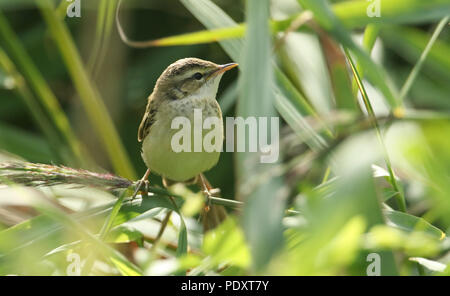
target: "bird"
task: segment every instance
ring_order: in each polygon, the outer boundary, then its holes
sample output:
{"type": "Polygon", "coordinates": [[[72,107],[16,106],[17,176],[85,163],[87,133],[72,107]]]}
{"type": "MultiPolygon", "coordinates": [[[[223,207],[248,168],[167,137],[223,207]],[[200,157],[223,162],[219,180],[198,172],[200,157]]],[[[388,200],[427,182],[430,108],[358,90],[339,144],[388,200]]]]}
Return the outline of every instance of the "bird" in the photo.
{"type": "MultiPolygon", "coordinates": [[[[157,80],[152,93],[148,98],[146,109],[138,130],[138,141],[142,143],[141,155],[148,169],[140,182],[146,182],[151,172],[158,174],[162,177],[163,185],[167,187],[175,183],[197,184],[205,194],[207,198],[212,196],[213,188],[206,178],[203,173],[216,165],[220,156],[220,148],[213,151],[195,151],[193,141],[191,141],[191,149],[187,151],[175,151],[172,140],[178,130],[171,127],[176,118],[187,118],[192,136],[199,127],[194,121],[195,110],[202,113],[201,119],[204,120],[209,117],[218,117],[218,128],[220,132],[215,139],[221,147],[224,139],[223,132],[222,112],[216,98],[220,81],[224,73],[237,66],[238,63],[218,64],[205,60],[191,57],[178,60],[171,64],[165,69],[157,80]]],[[[208,204],[203,211],[205,230],[213,228],[222,220],[226,212],[224,208],[208,204]]]]}

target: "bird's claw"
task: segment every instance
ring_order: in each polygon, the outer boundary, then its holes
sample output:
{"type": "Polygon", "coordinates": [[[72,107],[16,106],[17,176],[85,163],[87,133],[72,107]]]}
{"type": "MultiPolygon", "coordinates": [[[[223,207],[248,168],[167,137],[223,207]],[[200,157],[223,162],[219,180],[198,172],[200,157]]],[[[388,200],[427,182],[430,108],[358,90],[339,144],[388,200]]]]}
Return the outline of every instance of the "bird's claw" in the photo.
{"type": "Polygon", "coordinates": [[[149,180],[144,180],[142,185],[141,185],[143,188],[143,190],[141,190],[141,195],[142,197],[146,196],[144,197],[149,197],[149,195],[148,195],[150,183],[149,180]]]}
{"type": "Polygon", "coordinates": [[[144,197],[148,197],[149,184],[150,184],[148,180],[141,180],[137,183],[136,188],[134,194],[133,194],[131,199],[132,201],[136,199],[139,192],[141,192],[141,196],[144,197]]]}
{"type": "Polygon", "coordinates": [[[205,211],[207,212],[210,210],[211,202],[211,201],[214,196],[215,195],[219,195],[220,193],[220,189],[218,188],[213,188],[209,190],[207,189],[203,190],[202,192],[204,195],[206,199],[205,211]]]}

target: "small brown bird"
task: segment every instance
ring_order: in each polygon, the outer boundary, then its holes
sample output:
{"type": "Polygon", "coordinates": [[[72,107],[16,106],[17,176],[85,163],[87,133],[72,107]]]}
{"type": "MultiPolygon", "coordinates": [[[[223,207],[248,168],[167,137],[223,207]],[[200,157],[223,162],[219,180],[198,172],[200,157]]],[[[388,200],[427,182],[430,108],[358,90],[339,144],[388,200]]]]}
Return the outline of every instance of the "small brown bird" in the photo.
{"type": "MultiPolygon", "coordinates": [[[[138,131],[138,141],[142,143],[142,157],[148,169],[142,180],[148,179],[150,171],[161,175],[166,186],[176,182],[196,182],[207,195],[211,196],[212,187],[202,173],[214,167],[219,160],[220,150],[194,152],[194,141],[191,141],[191,149],[187,151],[173,151],[173,137],[179,130],[171,128],[175,118],[185,117],[190,123],[191,135],[195,134],[196,125],[194,121],[194,110],[201,110],[202,120],[211,117],[218,117],[220,135],[216,139],[221,147],[223,140],[223,130],[222,115],[220,107],[216,100],[217,90],[223,73],[237,66],[236,63],[221,65],[195,58],[186,58],[177,61],[169,66],[161,75],[157,81],[153,91],[149,97],[145,113],[138,131]]],[[[222,216],[225,210],[217,207],[211,207],[212,216],[222,216]]],[[[214,225],[205,225],[207,229],[214,225]]]]}

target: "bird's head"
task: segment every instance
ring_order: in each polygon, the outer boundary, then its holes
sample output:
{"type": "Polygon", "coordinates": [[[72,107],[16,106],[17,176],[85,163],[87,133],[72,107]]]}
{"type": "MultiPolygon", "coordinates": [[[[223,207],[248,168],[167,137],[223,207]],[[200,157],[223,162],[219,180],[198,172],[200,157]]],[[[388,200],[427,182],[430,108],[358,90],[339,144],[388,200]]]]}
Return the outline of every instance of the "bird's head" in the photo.
{"type": "Polygon", "coordinates": [[[233,63],[219,65],[212,62],[194,58],[186,58],[177,61],[169,66],[167,68],[160,76],[156,84],[155,89],[161,94],[170,99],[175,100],[183,99],[192,96],[196,96],[215,97],[217,92],[218,86],[223,73],[237,66],[239,64],[233,63]]]}

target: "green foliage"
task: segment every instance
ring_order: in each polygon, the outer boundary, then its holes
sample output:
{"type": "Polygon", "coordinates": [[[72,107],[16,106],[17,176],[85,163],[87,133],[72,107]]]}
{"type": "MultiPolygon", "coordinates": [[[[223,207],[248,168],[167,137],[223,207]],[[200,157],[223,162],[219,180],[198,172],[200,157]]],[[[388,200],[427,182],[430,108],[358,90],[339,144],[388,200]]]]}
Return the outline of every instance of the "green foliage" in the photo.
{"type": "Polygon", "coordinates": [[[381,256],[381,275],[448,275],[450,212],[450,132],[449,75],[450,71],[448,18],[450,7],[448,0],[380,0],[380,17],[368,16],[368,1],[284,0],[248,0],[241,3],[209,0],[133,1],[82,1],[82,18],[66,18],[67,1],[0,1],[0,223],[0,274],[41,275],[87,274],[92,275],[367,275],[369,253],[381,256]],[[220,63],[239,62],[239,73],[224,76],[218,96],[224,115],[280,117],[280,159],[274,164],[259,163],[259,153],[222,153],[220,163],[206,174],[214,186],[220,188],[223,198],[213,197],[210,203],[227,206],[229,217],[216,228],[204,234],[198,219],[204,214],[204,199],[198,188],[179,184],[163,190],[157,176],[151,175],[148,196],[131,197],[136,188],[136,172],[145,172],[135,134],[148,96],[158,76],[174,59],[193,56],[220,63]],[[144,49],[136,50],[121,42],[114,20],[117,6],[122,31],[132,43],[144,49]]]}

